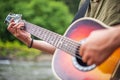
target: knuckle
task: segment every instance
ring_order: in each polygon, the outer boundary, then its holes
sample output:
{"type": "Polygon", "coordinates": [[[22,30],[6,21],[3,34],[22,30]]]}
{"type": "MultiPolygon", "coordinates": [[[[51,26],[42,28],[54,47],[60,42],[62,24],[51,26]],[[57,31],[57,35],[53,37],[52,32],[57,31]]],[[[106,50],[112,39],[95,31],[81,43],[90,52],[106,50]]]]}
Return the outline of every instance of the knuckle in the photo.
{"type": "Polygon", "coordinates": [[[98,65],[102,62],[100,61],[102,60],[98,59],[95,61],[96,65],[98,65]]]}
{"type": "Polygon", "coordinates": [[[20,29],[19,25],[18,27],[15,28],[20,29]]]}
{"type": "Polygon", "coordinates": [[[86,43],[82,44],[81,48],[82,46],[82,49],[86,49],[86,44],[84,44],[86,43]]]}
{"type": "Polygon", "coordinates": [[[17,33],[16,32],[15,37],[19,37],[21,36],[17,33]]]}
{"type": "Polygon", "coordinates": [[[85,56],[83,56],[82,59],[85,64],[87,61],[85,56]]]}
{"type": "Polygon", "coordinates": [[[87,65],[92,65],[94,63],[89,61],[88,60],[87,65]]]}

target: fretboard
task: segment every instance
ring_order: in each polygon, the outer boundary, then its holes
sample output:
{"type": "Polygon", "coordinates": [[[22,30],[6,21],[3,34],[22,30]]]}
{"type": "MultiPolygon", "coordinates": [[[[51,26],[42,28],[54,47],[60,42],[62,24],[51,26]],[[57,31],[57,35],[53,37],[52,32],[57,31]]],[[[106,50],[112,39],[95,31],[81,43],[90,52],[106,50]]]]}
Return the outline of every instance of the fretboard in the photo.
{"type": "Polygon", "coordinates": [[[75,55],[77,48],[78,50],[79,44],[79,43],[75,41],[73,41],[73,40],[68,38],[64,36],[62,36],[56,33],[49,30],[43,28],[39,26],[32,24],[28,22],[24,21],[25,25],[25,30],[30,33],[34,36],[38,38],[43,40],[44,41],[56,47],[57,48],[62,50],[72,55],[75,55]]]}

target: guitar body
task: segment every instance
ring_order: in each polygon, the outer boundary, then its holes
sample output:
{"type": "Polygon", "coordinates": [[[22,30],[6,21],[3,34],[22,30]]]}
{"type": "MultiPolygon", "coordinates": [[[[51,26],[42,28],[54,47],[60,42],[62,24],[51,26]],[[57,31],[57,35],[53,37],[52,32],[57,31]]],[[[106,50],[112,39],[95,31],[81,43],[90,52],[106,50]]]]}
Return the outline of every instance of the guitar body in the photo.
{"type": "MultiPolygon", "coordinates": [[[[89,71],[82,71],[76,68],[73,64],[73,60],[74,56],[72,56],[69,54],[61,50],[57,49],[55,52],[52,63],[52,68],[56,77],[59,79],[66,80],[110,80],[115,69],[120,59],[120,49],[118,49],[115,51],[114,52],[106,61],[99,66],[98,66],[93,69],[89,71]]],[[[90,18],[82,18],[84,19],[80,19],[76,21],[72,24],[71,25],[66,32],[64,36],[65,36],[79,42],[87,38],[92,31],[96,30],[110,28],[101,22],[90,18]]]]}

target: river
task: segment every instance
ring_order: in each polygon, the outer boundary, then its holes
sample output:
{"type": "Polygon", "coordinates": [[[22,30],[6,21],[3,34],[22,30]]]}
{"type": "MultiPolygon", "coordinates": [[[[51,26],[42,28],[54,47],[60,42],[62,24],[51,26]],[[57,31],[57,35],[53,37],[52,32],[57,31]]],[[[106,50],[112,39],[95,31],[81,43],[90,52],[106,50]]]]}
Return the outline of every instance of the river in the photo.
{"type": "Polygon", "coordinates": [[[29,61],[10,61],[8,60],[4,61],[6,60],[2,61],[0,59],[0,80],[58,80],[54,77],[51,67],[51,61],[46,60],[44,61],[37,62],[29,61]]]}

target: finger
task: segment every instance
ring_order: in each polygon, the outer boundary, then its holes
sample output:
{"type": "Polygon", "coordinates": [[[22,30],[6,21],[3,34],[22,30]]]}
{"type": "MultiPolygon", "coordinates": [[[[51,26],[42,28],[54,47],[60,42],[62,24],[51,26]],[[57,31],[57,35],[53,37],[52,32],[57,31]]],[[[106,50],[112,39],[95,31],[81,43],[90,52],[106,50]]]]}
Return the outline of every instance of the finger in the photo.
{"type": "Polygon", "coordinates": [[[90,59],[87,61],[87,65],[91,65],[95,63],[92,61],[94,60],[90,59]]]}
{"type": "Polygon", "coordinates": [[[14,21],[13,17],[10,21],[10,23],[13,22],[14,22],[14,21]]]}
{"type": "Polygon", "coordinates": [[[20,24],[15,24],[13,27],[13,29],[17,29],[17,28],[19,25],[20,24]]]}
{"type": "Polygon", "coordinates": [[[19,24],[24,25],[24,22],[19,22],[19,24]]]}
{"type": "Polygon", "coordinates": [[[19,25],[17,24],[13,25],[9,28],[9,31],[13,34],[15,34],[17,31],[16,27],[19,25]]]}
{"type": "Polygon", "coordinates": [[[83,56],[84,55],[85,47],[83,43],[80,48],[80,52],[79,50],[80,54],[80,56],[83,56]]]}
{"type": "Polygon", "coordinates": [[[90,56],[86,53],[84,53],[84,55],[82,57],[83,62],[86,63],[87,63],[90,58],[90,56]]]}
{"type": "Polygon", "coordinates": [[[15,25],[14,28],[14,35],[15,37],[19,37],[20,31],[19,33],[20,27],[19,29],[20,24],[19,23],[15,25]]]}
{"type": "Polygon", "coordinates": [[[24,22],[20,22],[21,27],[20,28],[21,30],[25,30],[25,29],[24,25],[25,26],[24,22]]]}
{"type": "Polygon", "coordinates": [[[12,27],[16,24],[13,22],[11,22],[8,26],[7,30],[8,28],[8,30],[12,28],[14,28],[12,27]]]}
{"type": "Polygon", "coordinates": [[[17,27],[18,32],[19,31],[24,30],[24,23],[22,22],[21,21],[17,27]]]}
{"type": "Polygon", "coordinates": [[[16,28],[16,31],[15,36],[18,37],[22,34],[24,30],[20,30],[22,29],[20,28],[24,26],[24,24],[19,23],[16,28]]]}
{"type": "Polygon", "coordinates": [[[9,29],[10,31],[11,27],[12,29],[15,24],[14,20],[12,19],[11,19],[7,29],[8,31],[9,29]]]}
{"type": "MultiPolygon", "coordinates": [[[[94,64],[98,65],[97,66],[101,64],[101,61],[97,60],[96,61],[95,59],[94,64]]],[[[103,62],[103,61],[102,60],[102,62],[103,62]]]]}

